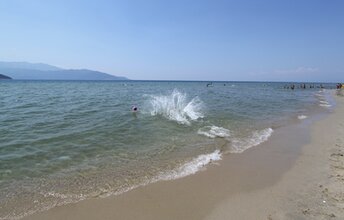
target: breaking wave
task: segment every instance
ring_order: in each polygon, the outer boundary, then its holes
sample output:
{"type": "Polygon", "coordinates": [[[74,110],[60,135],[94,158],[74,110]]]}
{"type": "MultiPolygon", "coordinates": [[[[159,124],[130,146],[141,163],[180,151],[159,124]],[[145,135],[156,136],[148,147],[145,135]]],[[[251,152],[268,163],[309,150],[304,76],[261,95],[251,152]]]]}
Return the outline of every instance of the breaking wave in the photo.
{"type": "Polygon", "coordinates": [[[319,106],[328,108],[332,106],[329,104],[319,104],[319,106]]]}
{"type": "Polygon", "coordinates": [[[273,131],[273,129],[271,128],[267,128],[262,130],[253,132],[251,137],[243,139],[236,139],[238,138],[232,139],[232,145],[230,150],[228,151],[231,153],[241,153],[250,148],[258,145],[268,140],[271,135],[272,135],[273,131]]]}
{"type": "Polygon", "coordinates": [[[299,114],[298,119],[301,120],[308,118],[308,116],[304,115],[300,115],[299,114]]]}
{"type": "Polygon", "coordinates": [[[190,125],[191,121],[195,121],[200,118],[204,117],[201,111],[202,109],[203,103],[197,96],[190,101],[188,101],[186,93],[182,93],[175,89],[170,95],[149,95],[150,99],[149,102],[151,106],[150,114],[153,116],[160,115],[171,121],[175,121],[180,124],[190,125]]]}
{"type": "Polygon", "coordinates": [[[188,162],[173,170],[158,176],[156,180],[171,180],[181,178],[190,175],[194,174],[203,168],[208,164],[213,162],[214,161],[218,161],[222,159],[222,155],[219,150],[215,150],[213,153],[200,155],[189,162],[188,162]]]}
{"type": "Polygon", "coordinates": [[[320,100],[319,103],[320,103],[319,106],[324,107],[328,107],[326,108],[333,106],[329,104],[329,102],[322,100],[320,100]]]}
{"type": "Polygon", "coordinates": [[[204,127],[199,129],[197,133],[201,135],[203,135],[210,138],[221,137],[228,137],[230,136],[230,132],[229,130],[222,127],[212,126],[206,126],[204,127]]]}
{"type": "MultiPolygon", "coordinates": [[[[159,175],[135,185],[118,189],[113,191],[111,190],[100,195],[97,195],[101,198],[105,198],[109,196],[115,195],[119,195],[139,187],[147,185],[155,182],[172,180],[182,178],[194,174],[203,169],[209,164],[213,162],[218,161],[222,159],[222,155],[219,149],[213,152],[208,154],[203,154],[199,155],[191,160],[192,161],[187,162],[172,170],[163,172],[159,175]]],[[[46,204],[45,207],[39,208],[27,212],[20,215],[13,216],[9,215],[4,218],[0,218],[0,220],[5,219],[11,219],[16,220],[35,213],[38,211],[45,211],[50,209],[56,206],[60,206],[66,204],[72,203],[76,203],[85,199],[89,197],[83,194],[77,195],[72,194],[72,195],[57,193],[52,191],[45,194],[44,197],[54,197],[60,199],[65,199],[62,201],[56,202],[53,204],[46,204]]]]}

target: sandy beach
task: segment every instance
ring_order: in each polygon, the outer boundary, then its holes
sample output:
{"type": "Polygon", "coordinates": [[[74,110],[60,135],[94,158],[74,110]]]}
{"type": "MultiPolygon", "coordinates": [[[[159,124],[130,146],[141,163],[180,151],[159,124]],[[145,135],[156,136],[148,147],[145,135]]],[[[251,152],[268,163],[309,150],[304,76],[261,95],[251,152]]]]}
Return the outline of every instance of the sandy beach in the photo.
{"type": "Polygon", "coordinates": [[[337,106],[330,115],[322,116],[314,122],[308,121],[276,129],[269,141],[248,150],[240,154],[228,154],[223,156],[222,160],[212,164],[194,175],[171,181],[162,181],[135,189],[117,196],[89,199],[76,203],[58,207],[29,216],[23,219],[67,219],[82,220],[91,219],[161,219],[266,219],[344,219],[344,120],[344,97],[335,96],[337,106]]]}
{"type": "Polygon", "coordinates": [[[344,61],[344,1],[196,1],[34,1],[12,0],[1,2],[0,25],[2,32],[0,40],[0,220],[277,220],[344,220],[344,61]]]}

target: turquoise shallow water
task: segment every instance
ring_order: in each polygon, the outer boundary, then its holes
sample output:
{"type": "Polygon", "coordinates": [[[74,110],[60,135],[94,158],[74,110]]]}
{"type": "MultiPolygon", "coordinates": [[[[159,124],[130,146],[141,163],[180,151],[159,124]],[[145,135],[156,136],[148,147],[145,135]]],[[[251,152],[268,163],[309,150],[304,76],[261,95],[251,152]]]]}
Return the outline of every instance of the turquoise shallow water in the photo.
{"type": "Polygon", "coordinates": [[[92,197],[100,197],[124,192],[138,186],[157,181],[179,178],[196,172],[211,161],[221,159],[222,155],[228,153],[240,153],[267,140],[278,127],[298,122],[317,112],[325,110],[331,105],[327,99],[324,91],[318,88],[289,90],[283,88],[286,83],[260,83],[216,82],[206,88],[206,82],[155,82],[133,81],[122,82],[108,81],[12,81],[0,83],[0,218],[15,218],[59,205],[92,197]],[[133,104],[140,109],[137,113],[130,112],[133,104]]]}

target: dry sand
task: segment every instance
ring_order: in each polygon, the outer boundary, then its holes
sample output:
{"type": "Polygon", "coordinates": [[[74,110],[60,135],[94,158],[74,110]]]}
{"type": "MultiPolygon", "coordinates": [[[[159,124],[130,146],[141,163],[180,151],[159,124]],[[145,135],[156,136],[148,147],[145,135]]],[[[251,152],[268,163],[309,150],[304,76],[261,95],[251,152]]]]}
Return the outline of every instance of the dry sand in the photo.
{"type": "Polygon", "coordinates": [[[250,149],[241,154],[227,154],[219,163],[208,166],[206,170],[178,180],[160,182],[141,187],[120,195],[101,199],[90,199],[77,203],[54,208],[47,211],[29,216],[25,218],[39,220],[52,219],[84,219],[136,219],[158,220],[175,219],[278,219],[344,219],[344,97],[336,97],[337,106],[332,114],[312,124],[310,133],[308,130],[309,124],[305,123],[297,124],[276,130],[270,140],[259,146],[250,149]]]}

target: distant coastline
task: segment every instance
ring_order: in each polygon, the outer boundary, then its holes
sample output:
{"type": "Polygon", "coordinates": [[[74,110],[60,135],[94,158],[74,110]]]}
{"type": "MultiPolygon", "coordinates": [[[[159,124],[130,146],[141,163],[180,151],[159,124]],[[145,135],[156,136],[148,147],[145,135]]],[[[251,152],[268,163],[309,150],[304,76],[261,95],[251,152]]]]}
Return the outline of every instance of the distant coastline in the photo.
{"type": "Polygon", "coordinates": [[[129,80],[128,78],[121,76],[116,76],[103,72],[85,69],[64,69],[54,66],[46,64],[40,63],[16,62],[0,62],[0,72],[4,74],[10,78],[17,80],[129,80]]]}
{"type": "Polygon", "coordinates": [[[7,79],[13,79],[11,77],[1,74],[0,75],[0,80],[7,79]]]}

